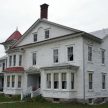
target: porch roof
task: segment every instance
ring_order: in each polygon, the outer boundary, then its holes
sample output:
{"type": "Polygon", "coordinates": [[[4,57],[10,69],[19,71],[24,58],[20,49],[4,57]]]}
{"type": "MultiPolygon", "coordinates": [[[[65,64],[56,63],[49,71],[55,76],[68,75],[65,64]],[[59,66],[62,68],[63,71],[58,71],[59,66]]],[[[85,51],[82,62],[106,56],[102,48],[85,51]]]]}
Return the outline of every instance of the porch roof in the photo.
{"type": "Polygon", "coordinates": [[[6,72],[12,72],[17,73],[24,72],[24,68],[22,67],[10,67],[8,68],[7,68],[3,71],[6,72]]]}
{"type": "Polygon", "coordinates": [[[54,70],[57,69],[55,70],[60,69],[72,69],[76,70],[80,67],[79,66],[73,65],[66,63],[62,64],[58,64],[53,66],[46,67],[42,67],[41,69],[48,70],[54,70]]]}

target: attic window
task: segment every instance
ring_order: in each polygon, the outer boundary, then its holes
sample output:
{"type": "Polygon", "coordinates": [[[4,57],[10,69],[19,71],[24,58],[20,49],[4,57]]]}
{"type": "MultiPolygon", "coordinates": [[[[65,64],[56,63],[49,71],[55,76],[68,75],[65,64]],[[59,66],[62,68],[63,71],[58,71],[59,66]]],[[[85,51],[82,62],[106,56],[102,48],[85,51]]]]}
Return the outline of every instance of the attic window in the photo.
{"type": "Polygon", "coordinates": [[[38,41],[37,40],[37,34],[33,34],[34,42],[38,41]]]}
{"type": "Polygon", "coordinates": [[[45,30],[45,39],[49,38],[49,30],[45,30]]]}

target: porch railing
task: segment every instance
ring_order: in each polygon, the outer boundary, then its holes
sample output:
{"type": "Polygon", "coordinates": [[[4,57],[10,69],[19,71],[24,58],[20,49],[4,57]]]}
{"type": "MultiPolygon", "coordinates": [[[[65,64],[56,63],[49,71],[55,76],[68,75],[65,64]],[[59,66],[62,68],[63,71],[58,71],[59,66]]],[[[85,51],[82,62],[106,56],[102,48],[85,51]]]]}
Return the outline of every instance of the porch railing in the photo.
{"type": "Polygon", "coordinates": [[[36,90],[31,92],[31,98],[34,97],[38,96],[39,94],[40,96],[40,88],[39,88],[36,90]]]}
{"type": "Polygon", "coordinates": [[[21,100],[29,98],[35,97],[39,95],[40,95],[40,88],[36,89],[38,90],[32,91],[32,87],[31,86],[26,89],[28,90],[23,91],[22,89],[21,96],[21,100]]]}

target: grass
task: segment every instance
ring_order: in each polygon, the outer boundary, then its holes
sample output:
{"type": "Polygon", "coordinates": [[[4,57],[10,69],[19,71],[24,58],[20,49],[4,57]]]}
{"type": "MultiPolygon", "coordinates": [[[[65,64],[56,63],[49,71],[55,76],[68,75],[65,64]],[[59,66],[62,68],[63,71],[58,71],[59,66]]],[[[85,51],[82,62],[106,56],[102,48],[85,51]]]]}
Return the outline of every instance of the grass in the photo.
{"type": "Polygon", "coordinates": [[[0,108],[108,108],[108,104],[98,105],[91,106],[87,105],[79,104],[75,104],[69,103],[71,104],[67,103],[58,103],[54,104],[56,103],[42,102],[23,102],[21,103],[14,103],[4,104],[0,104],[0,108]]]}
{"type": "MultiPolygon", "coordinates": [[[[101,105],[91,105],[93,106],[81,104],[75,103],[53,103],[45,101],[45,99],[43,97],[39,96],[36,98],[34,98],[25,102],[10,103],[0,104],[0,108],[108,108],[108,103],[101,105]]],[[[18,96],[7,97],[2,94],[1,96],[0,94],[0,102],[5,102],[8,101],[6,102],[12,101],[16,101],[20,100],[20,97],[18,96]]]]}
{"type": "Polygon", "coordinates": [[[0,102],[6,102],[15,101],[19,101],[20,100],[20,96],[5,96],[4,94],[0,94],[0,102]]]}

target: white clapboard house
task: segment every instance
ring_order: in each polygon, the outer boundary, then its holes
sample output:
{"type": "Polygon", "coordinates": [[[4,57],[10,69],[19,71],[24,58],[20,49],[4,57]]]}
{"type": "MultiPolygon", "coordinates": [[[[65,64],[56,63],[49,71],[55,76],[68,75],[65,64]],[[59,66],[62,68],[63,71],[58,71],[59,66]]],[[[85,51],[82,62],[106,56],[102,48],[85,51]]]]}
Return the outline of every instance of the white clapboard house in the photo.
{"type": "Polygon", "coordinates": [[[97,99],[107,100],[108,94],[108,36],[104,36],[103,38],[93,35],[94,33],[91,34],[78,30],[65,26],[52,22],[48,21],[48,4],[41,4],[41,13],[40,17],[22,36],[18,30],[16,30],[5,42],[1,43],[5,46],[7,61],[7,67],[4,71],[4,93],[14,95],[19,94],[23,97],[25,95],[29,93],[32,97],[40,94],[44,97],[51,100],[62,101],[67,100],[72,100],[77,99],[75,100],[83,101],[92,102],[97,99]]]}

